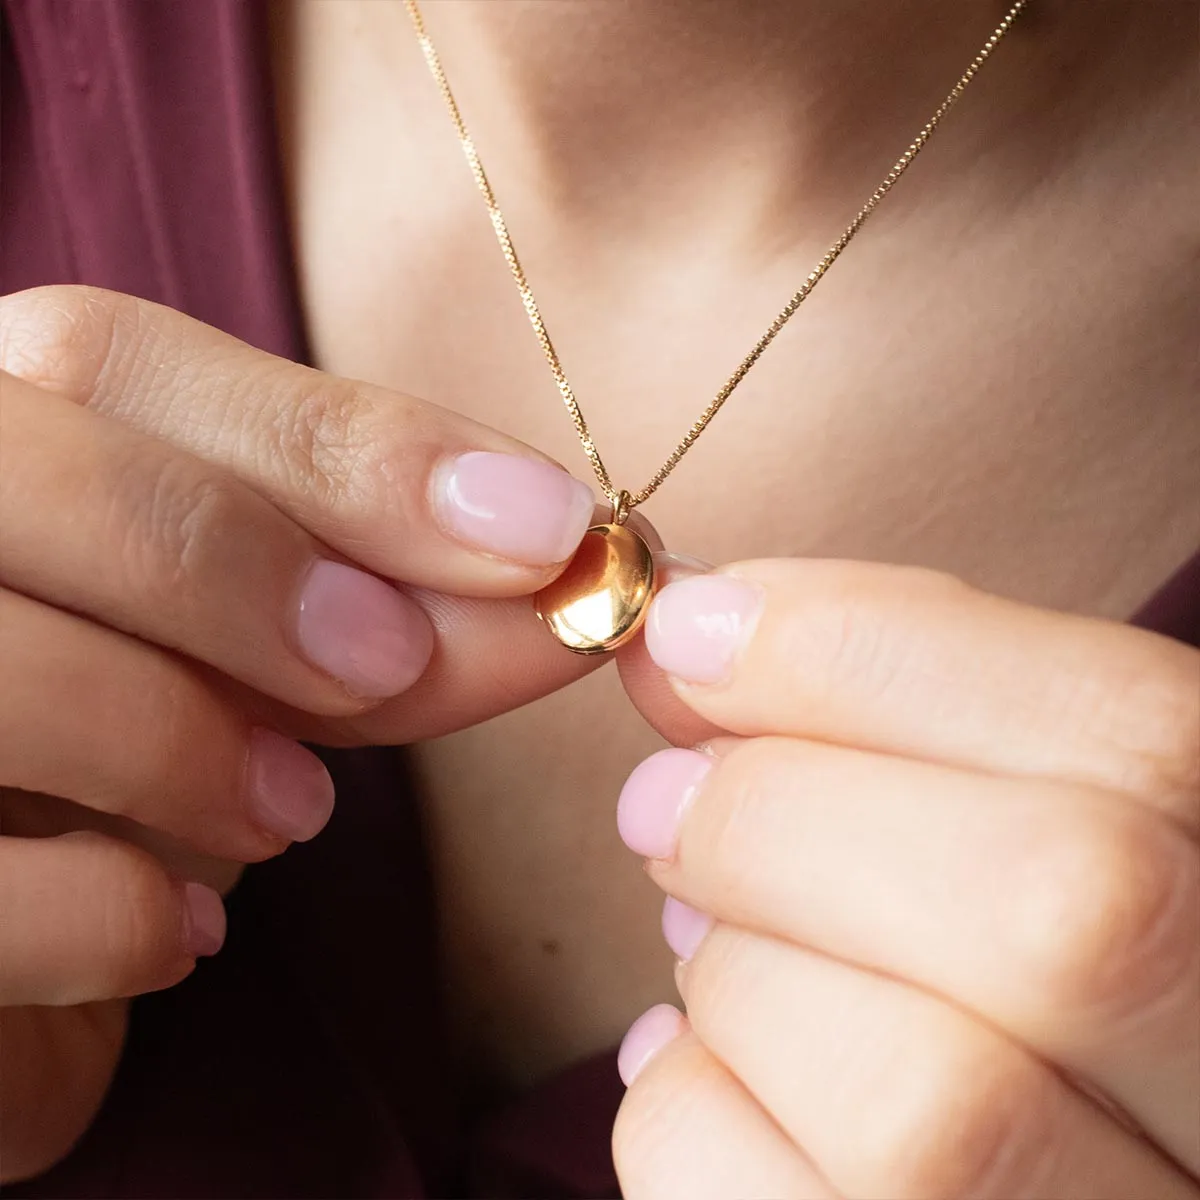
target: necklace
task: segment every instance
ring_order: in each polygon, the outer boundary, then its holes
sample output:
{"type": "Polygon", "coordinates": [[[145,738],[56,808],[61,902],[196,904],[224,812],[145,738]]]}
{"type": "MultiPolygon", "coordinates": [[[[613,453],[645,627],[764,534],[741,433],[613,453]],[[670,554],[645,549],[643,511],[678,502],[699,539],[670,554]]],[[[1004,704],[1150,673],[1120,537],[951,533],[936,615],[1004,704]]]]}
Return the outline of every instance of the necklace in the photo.
{"type": "Polygon", "coordinates": [[[641,626],[655,587],[655,565],[647,543],[624,523],[632,510],[653,495],[708,426],[722,406],[926,144],[939,123],[966,88],[1030,0],[1016,1],[927,123],[921,129],[834,244],[828,250],[650,480],[636,493],[616,488],[593,441],[585,418],[563,369],[517,255],[503,215],[451,89],[438,54],[426,30],[417,0],[404,2],[429,69],[443,99],[533,329],[593,471],[612,510],[608,521],[588,529],[572,562],[558,578],[535,596],[536,612],[565,647],[580,654],[598,654],[614,649],[632,638],[641,626]]]}

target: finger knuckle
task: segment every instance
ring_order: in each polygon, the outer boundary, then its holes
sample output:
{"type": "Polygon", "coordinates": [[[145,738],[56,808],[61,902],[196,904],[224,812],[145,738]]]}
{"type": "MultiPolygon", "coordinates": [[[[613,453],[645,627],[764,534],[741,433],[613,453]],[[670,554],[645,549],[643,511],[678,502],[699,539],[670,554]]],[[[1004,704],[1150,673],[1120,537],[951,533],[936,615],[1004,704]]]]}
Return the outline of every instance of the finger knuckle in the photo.
{"type": "Polygon", "coordinates": [[[151,603],[179,607],[205,591],[205,585],[222,566],[218,559],[223,549],[233,544],[245,507],[245,490],[232,478],[210,470],[186,455],[163,452],[137,454],[130,471],[123,473],[112,508],[112,523],[126,582],[133,591],[151,603]]]}
{"type": "Polygon", "coordinates": [[[158,872],[137,856],[129,856],[122,864],[105,909],[104,935],[110,958],[115,964],[128,964],[135,968],[147,959],[156,959],[163,942],[163,925],[164,889],[158,872]]]}
{"type": "Polygon", "coordinates": [[[785,644],[780,653],[782,660],[803,665],[820,694],[830,695],[847,690],[861,699],[878,700],[927,673],[926,637],[921,635],[928,622],[922,617],[932,602],[967,591],[969,586],[953,575],[918,567],[888,567],[885,572],[869,564],[840,570],[835,586],[802,604],[789,624],[785,644]]]}
{"type": "Polygon", "coordinates": [[[663,1071],[645,1071],[627,1091],[616,1118],[612,1135],[612,1149],[615,1166],[628,1191],[630,1181],[642,1178],[651,1171],[674,1127],[672,1098],[676,1091],[671,1076],[663,1071]]]}
{"type": "Polygon", "coordinates": [[[685,1139],[696,1108],[703,1105],[717,1083],[721,1068],[694,1038],[686,1038],[663,1049],[639,1074],[626,1093],[614,1123],[612,1138],[613,1158],[625,1197],[670,1195],[672,1168],[680,1156],[679,1142],[685,1139]]]}
{"type": "MultiPolygon", "coordinates": [[[[209,734],[213,722],[204,720],[208,706],[197,680],[169,656],[149,656],[140,680],[140,693],[131,700],[137,710],[129,713],[131,727],[146,731],[129,750],[137,757],[127,765],[130,778],[148,783],[150,788],[177,790],[182,782],[185,787],[191,780],[177,781],[180,765],[191,757],[187,752],[201,729],[209,734]]],[[[220,749],[209,740],[207,758],[220,761],[220,749]]]]}
{"type": "Polygon", "coordinates": [[[242,785],[247,754],[245,718],[223,702],[192,666],[149,648],[139,656],[127,678],[116,681],[109,696],[120,711],[120,727],[137,735],[113,740],[110,777],[123,785],[112,792],[109,810],[120,816],[145,821],[147,810],[157,813],[154,819],[166,830],[198,836],[191,823],[203,814],[202,837],[215,837],[222,828],[216,819],[224,810],[225,797],[238,797],[242,785]],[[197,747],[202,747],[204,770],[197,770],[197,747]],[[170,811],[162,812],[162,796],[171,798],[170,811]]]}
{"type": "MultiPolygon", "coordinates": [[[[379,405],[367,396],[360,384],[315,372],[306,372],[298,385],[295,375],[279,376],[278,387],[287,392],[287,402],[274,405],[268,409],[273,426],[265,437],[269,452],[278,455],[279,466],[292,488],[315,499],[330,511],[377,511],[377,497],[386,491],[389,499],[402,498],[405,479],[397,470],[395,453],[396,429],[402,424],[399,399],[386,421],[379,405]]],[[[411,458],[416,456],[416,445],[409,448],[411,458]]]]}
{"type": "Polygon", "coordinates": [[[2,298],[0,313],[0,368],[49,391],[88,397],[102,373],[111,368],[122,349],[135,349],[138,338],[130,342],[118,336],[118,330],[133,331],[141,325],[141,303],[136,298],[100,288],[75,285],[52,285],[34,288],[2,298]]]}
{"type": "Polygon", "coordinates": [[[886,1183],[897,1200],[946,1195],[966,1200],[1006,1200],[1011,1196],[1041,1194],[1037,1187],[1049,1177],[1060,1137],[1054,1078],[1030,1057],[971,1037],[948,1037],[943,1028],[904,1042],[904,1047],[879,1058],[880,1076],[860,1111],[857,1143],[865,1177],[886,1183]],[[907,1055],[905,1063],[894,1062],[900,1051],[907,1055]],[[920,1046],[919,1060],[913,1058],[913,1046],[920,1046]]]}
{"type": "Polygon", "coordinates": [[[29,382],[53,390],[64,381],[79,378],[95,360],[93,350],[107,320],[109,294],[96,289],[55,285],[26,290],[4,297],[0,304],[0,368],[29,382]]]}
{"type": "MultiPolygon", "coordinates": [[[[315,374],[306,376],[301,386],[293,389],[290,402],[272,406],[270,412],[274,427],[268,431],[267,446],[275,450],[291,486],[310,492],[316,489],[323,503],[335,503],[356,486],[353,464],[367,449],[360,434],[360,405],[356,388],[347,381],[315,374]]],[[[280,388],[287,388],[287,381],[280,379],[280,388]]]]}
{"type": "Polygon", "coordinates": [[[88,852],[80,867],[90,878],[80,881],[81,889],[99,908],[96,930],[99,943],[98,970],[105,978],[92,981],[94,993],[109,996],[131,995],[163,984],[163,974],[180,961],[179,931],[181,918],[178,899],[161,866],[149,854],[133,846],[101,834],[84,831],[66,835],[73,840],[85,842],[88,852]]]}
{"type": "Polygon", "coordinates": [[[793,777],[787,780],[780,778],[782,766],[775,739],[759,738],[742,741],[720,760],[711,785],[702,788],[695,802],[695,820],[685,819],[679,852],[679,862],[687,867],[699,856],[715,890],[714,902],[725,912],[739,914],[761,907],[762,890],[772,885],[762,868],[764,834],[779,823],[773,819],[772,807],[787,801],[789,790],[795,790],[796,752],[789,754],[793,777]]]}
{"type": "Polygon", "coordinates": [[[1006,905],[1004,937],[1015,954],[1016,968],[1046,1005],[1061,1010],[1095,1012],[1111,1020],[1145,1018],[1150,1008],[1177,1000],[1200,967],[1200,865],[1185,839],[1142,813],[1134,813],[1121,820],[1065,823],[1031,850],[1026,846],[1017,885],[1006,905]]]}
{"type": "Polygon", "coordinates": [[[1139,795],[1180,798],[1182,814],[1190,818],[1193,825],[1200,823],[1200,655],[1188,647],[1176,654],[1173,646],[1172,662],[1161,671],[1145,670],[1123,687],[1109,688],[1109,694],[1120,698],[1120,719],[1107,724],[1116,724],[1113,740],[1125,751],[1126,767],[1125,776],[1116,782],[1123,790],[1139,795]]]}

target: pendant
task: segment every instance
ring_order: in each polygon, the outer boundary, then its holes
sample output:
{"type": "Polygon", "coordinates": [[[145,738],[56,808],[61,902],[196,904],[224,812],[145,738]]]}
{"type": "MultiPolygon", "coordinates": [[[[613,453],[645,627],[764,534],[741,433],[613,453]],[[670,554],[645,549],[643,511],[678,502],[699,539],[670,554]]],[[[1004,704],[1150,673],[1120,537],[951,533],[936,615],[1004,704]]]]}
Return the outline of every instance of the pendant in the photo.
{"type": "Polygon", "coordinates": [[[611,522],[588,528],[571,563],[557,579],[535,595],[535,610],[565,648],[583,655],[606,653],[624,644],[636,634],[644,621],[654,589],[655,571],[651,550],[643,538],[620,521],[624,514],[618,510],[611,522]]]}

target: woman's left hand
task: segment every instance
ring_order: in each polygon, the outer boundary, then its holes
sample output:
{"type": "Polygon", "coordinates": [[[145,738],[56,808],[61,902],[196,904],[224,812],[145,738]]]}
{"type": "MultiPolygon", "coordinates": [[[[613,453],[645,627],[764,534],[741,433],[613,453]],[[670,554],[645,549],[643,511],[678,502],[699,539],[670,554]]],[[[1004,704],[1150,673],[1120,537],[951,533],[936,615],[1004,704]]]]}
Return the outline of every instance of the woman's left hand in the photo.
{"type": "Polygon", "coordinates": [[[621,665],[644,712],[679,745],[720,729],[702,751],[663,750],[636,769],[620,798],[621,833],[668,896],[663,919],[688,1017],[662,1005],[639,1020],[622,1046],[621,1069],[630,1085],[614,1131],[614,1153],[626,1200],[751,1196],[982,1200],[1197,1200],[1200,1196],[1200,653],[1125,625],[1027,608],[926,570],[834,562],[770,560],[670,584],[653,603],[643,650],[621,665]],[[655,693],[644,651],[671,680],[655,693]]]}

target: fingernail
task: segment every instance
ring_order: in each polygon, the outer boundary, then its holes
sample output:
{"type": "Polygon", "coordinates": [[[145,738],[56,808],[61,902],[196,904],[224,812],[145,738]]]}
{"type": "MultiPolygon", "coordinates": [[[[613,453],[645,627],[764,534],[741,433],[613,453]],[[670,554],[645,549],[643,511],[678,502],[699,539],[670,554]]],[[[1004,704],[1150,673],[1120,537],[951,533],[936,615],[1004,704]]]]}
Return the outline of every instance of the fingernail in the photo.
{"type": "Polygon", "coordinates": [[[455,538],[481,551],[534,566],[547,566],[567,560],[576,549],[594,514],[594,495],[587,486],[551,464],[524,457],[488,452],[467,452],[443,464],[434,477],[435,506],[440,521],[455,538]]]}
{"type": "Polygon", "coordinates": [[[620,1076],[627,1088],[637,1076],[657,1053],[686,1029],[687,1023],[683,1014],[669,1004],[661,1004],[651,1008],[635,1021],[625,1036],[618,1051],[617,1063],[620,1076]]]}
{"type": "Polygon", "coordinates": [[[291,841],[307,841],[316,835],[326,824],[333,810],[334,788],[332,780],[322,761],[313,753],[294,741],[265,728],[254,728],[250,734],[246,773],[246,789],[249,808],[254,819],[267,830],[291,841]]]}
{"type": "Polygon", "coordinates": [[[726,575],[712,574],[693,577],[669,584],[653,601],[646,623],[646,646],[654,662],[670,675],[690,683],[716,683],[729,675],[736,654],[751,634],[763,602],[761,589],[726,575]]]}
{"type": "Polygon", "coordinates": [[[657,576],[663,585],[700,574],[705,574],[714,569],[713,565],[701,559],[688,555],[664,551],[656,551],[653,556],[657,576]]]}
{"type": "Polygon", "coordinates": [[[183,884],[183,942],[186,953],[194,957],[215,955],[221,948],[226,937],[226,915],[220,895],[214,890],[202,884],[188,881],[183,884]]]}
{"type": "Polygon", "coordinates": [[[645,857],[660,859],[670,858],[674,854],[683,815],[713,765],[713,760],[704,754],[684,749],[666,749],[656,753],[637,766],[626,781],[618,799],[617,820],[619,834],[628,848],[645,857]]]}
{"type": "Polygon", "coordinates": [[[668,946],[682,962],[686,962],[691,959],[715,923],[712,917],[669,896],[665,902],[662,915],[662,931],[668,946]]]}
{"type": "Polygon", "coordinates": [[[417,604],[390,585],[372,575],[340,563],[322,560],[315,563],[302,586],[296,632],[299,647],[312,664],[341,681],[348,691],[363,698],[382,698],[395,695],[410,687],[422,673],[433,651],[433,632],[427,616],[417,604]]]}

